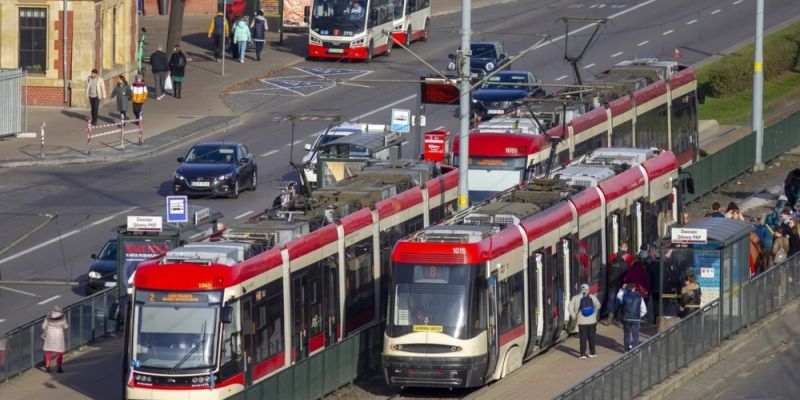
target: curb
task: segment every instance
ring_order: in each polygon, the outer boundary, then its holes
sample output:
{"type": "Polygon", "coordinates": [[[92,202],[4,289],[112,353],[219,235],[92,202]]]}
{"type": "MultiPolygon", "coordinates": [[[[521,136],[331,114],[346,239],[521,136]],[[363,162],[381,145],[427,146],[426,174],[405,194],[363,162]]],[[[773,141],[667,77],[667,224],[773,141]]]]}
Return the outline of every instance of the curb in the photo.
{"type": "Polygon", "coordinates": [[[158,134],[144,145],[143,149],[133,144],[134,150],[117,153],[108,153],[89,156],[67,156],[33,160],[13,161],[0,163],[0,168],[10,168],[29,167],[75,165],[96,163],[126,161],[155,155],[185,140],[196,139],[223,129],[239,124],[242,120],[237,116],[228,117],[224,116],[214,116],[201,119],[158,134]],[[196,129],[191,130],[191,133],[181,135],[180,131],[185,130],[193,124],[197,124],[209,118],[214,119],[223,119],[222,121],[214,122],[196,129]],[[147,145],[156,142],[151,148],[147,145]]]}
{"type": "MultiPolygon", "coordinates": [[[[773,323],[781,320],[785,315],[797,312],[800,307],[800,299],[796,298],[766,317],[738,333],[731,339],[726,340],[717,348],[691,363],[668,378],[642,394],[640,398],[658,400],[667,399],[673,391],[686,384],[707,370],[713,367],[729,356],[758,338],[763,332],[772,327],[773,323]]],[[[781,341],[775,341],[773,346],[760,347],[754,358],[758,359],[774,351],[783,345],[781,341]]],[[[728,376],[737,376],[740,372],[753,367],[751,365],[742,364],[728,371],[728,376]]]]}

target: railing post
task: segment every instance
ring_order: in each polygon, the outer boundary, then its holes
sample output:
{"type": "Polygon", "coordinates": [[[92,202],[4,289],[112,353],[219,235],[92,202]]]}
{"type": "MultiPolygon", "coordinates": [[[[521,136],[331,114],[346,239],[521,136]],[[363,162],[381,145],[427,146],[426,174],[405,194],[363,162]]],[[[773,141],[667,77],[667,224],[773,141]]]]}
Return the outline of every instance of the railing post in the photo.
{"type": "Polygon", "coordinates": [[[139,134],[138,139],[138,143],[141,147],[143,144],[143,123],[142,116],[140,115],[137,121],[138,121],[139,132],[137,133],[139,134]]]}
{"type": "Polygon", "coordinates": [[[124,151],[124,136],[125,132],[124,127],[124,123],[122,122],[119,123],[120,135],[120,146],[122,151],[124,151]]]}
{"type": "Polygon", "coordinates": [[[43,159],[45,158],[45,130],[46,124],[43,120],[41,127],[40,128],[40,158],[43,159]]]}
{"type": "Polygon", "coordinates": [[[90,145],[92,134],[92,126],[90,121],[88,122],[87,123],[87,138],[86,153],[87,155],[91,155],[91,150],[90,145]]]}

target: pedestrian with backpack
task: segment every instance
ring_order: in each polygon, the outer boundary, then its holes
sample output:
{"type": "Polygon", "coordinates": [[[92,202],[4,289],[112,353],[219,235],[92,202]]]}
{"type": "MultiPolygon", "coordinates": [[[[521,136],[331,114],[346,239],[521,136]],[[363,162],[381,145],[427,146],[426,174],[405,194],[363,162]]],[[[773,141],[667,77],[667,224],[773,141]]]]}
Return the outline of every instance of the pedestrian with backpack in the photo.
{"type": "Polygon", "coordinates": [[[647,312],[647,308],[641,294],[641,289],[635,284],[631,284],[620,290],[617,295],[617,299],[622,302],[622,308],[624,335],[623,343],[626,352],[638,346],[639,342],[640,328],[641,320],[647,312]]]}
{"type": "Polygon", "coordinates": [[[252,33],[252,38],[255,45],[256,56],[256,60],[259,61],[261,60],[261,54],[263,50],[265,43],[266,37],[266,33],[268,29],[268,23],[266,19],[262,10],[259,10],[256,17],[252,21],[250,26],[252,33]]]}
{"type": "Polygon", "coordinates": [[[580,353],[579,357],[582,359],[587,359],[587,342],[589,351],[588,357],[593,358],[597,356],[596,349],[596,327],[598,319],[598,314],[601,304],[595,295],[589,292],[589,285],[585,283],[581,285],[581,292],[575,295],[570,301],[568,310],[573,320],[577,321],[579,333],[580,347],[580,353]]]}
{"type": "Polygon", "coordinates": [[[773,264],[777,265],[781,263],[787,259],[789,253],[790,247],[789,239],[784,235],[784,228],[779,226],[774,229],[774,236],[772,248],[773,260],[773,264]]]}
{"type": "Polygon", "coordinates": [[[174,47],[169,64],[170,72],[170,76],[173,82],[173,93],[175,98],[180,99],[182,95],[182,83],[184,82],[187,59],[185,55],[181,50],[180,46],[176,44],[174,47]]]}

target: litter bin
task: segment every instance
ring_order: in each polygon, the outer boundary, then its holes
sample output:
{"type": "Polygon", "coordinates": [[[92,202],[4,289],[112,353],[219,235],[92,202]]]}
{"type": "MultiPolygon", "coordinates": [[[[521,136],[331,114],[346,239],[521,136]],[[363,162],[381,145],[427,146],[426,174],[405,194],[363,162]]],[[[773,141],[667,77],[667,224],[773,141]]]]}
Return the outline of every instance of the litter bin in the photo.
{"type": "Polygon", "coordinates": [[[159,15],[167,15],[168,13],[168,4],[167,0],[159,0],[158,7],[159,5],[159,15]]]}

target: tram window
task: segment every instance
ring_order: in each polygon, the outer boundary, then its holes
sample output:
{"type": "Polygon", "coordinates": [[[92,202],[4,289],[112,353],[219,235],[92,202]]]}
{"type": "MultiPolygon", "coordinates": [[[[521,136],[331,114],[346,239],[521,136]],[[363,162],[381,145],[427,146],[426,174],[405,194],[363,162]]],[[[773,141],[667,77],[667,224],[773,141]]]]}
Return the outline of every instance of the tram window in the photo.
{"type": "Polygon", "coordinates": [[[233,303],[228,303],[227,305],[232,307],[233,311],[233,317],[231,322],[223,325],[223,333],[220,365],[224,365],[228,362],[238,358],[239,352],[239,347],[238,339],[241,332],[241,328],[240,307],[237,301],[233,303]]]}
{"type": "Polygon", "coordinates": [[[671,118],[672,140],[672,151],[676,154],[681,154],[691,149],[691,145],[697,129],[696,124],[696,104],[694,91],[693,92],[672,100],[672,113],[671,118]]]}
{"type": "Polygon", "coordinates": [[[604,132],[593,137],[589,138],[579,143],[575,143],[575,148],[573,158],[576,158],[587,154],[593,150],[599,148],[607,146],[607,134],[604,132]]]}
{"type": "Polygon", "coordinates": [[[632,133],[632,120],[627,121],[622,123],[617,126],[614,126],[611,137],[612,146],[617,147],[628,147],[633,146],[632,133]]]}
{"type": "Polygon", "coordinates": [[[252,294],[254,298],[253,309],[254,324],[256,329],[255,333],[254,348],[254,356],[255,362],[260,362],[280,353],[284,351],[283,326],[283,301],[281,281],[277,281],[269,284],[263,288],[255,290],[252,294]]]}
{"type": "Polygon", "coordinates": [[[668,134],[666,114],[667,114],[667,106],[664,104],[637,116],[636,125],[636,147],[656,147],[662,149],[668,148],[668,134]]]}
{"type": "Polygon", "coordinates": [[[499,282],[500,307],[499,332],[502,334],[511,330],[523,323],[523,314],[524,310],[523,303],[523,273],[520,272],[509,277],[505,280],[499,282]]]}
{"type": "Polygon", "coordinates": [[[349,334],[373,319],[375,315],[374,305],[375,297],[372,270],[372,238],[368,237],[346,248],[345,252],[346,274],[346,315],[346,333],[349,334]]]}
{"type": "Polygon", "coordinates": [[[323,332],[324,332],[323,313],[323,297],[322,293],[323,287],[323,278],[321,274],[317,273],[310,277],[309,278],[308,296],[307,297],[309,314],[311,318],[310,321],[309,337],[313,337],[323,332]]]}
{"type": "Polygon", "coordinates": [[[424,226],[424,220],[422,215],[420,214],[406,221],[402,224],[403,226],[402,231],[402,235],[405,236],[422,229],[424,226]]]}

